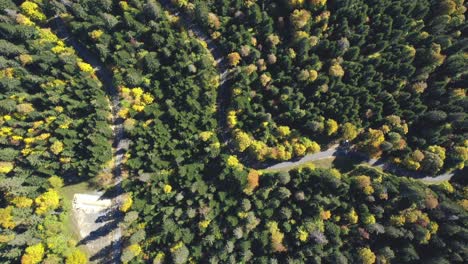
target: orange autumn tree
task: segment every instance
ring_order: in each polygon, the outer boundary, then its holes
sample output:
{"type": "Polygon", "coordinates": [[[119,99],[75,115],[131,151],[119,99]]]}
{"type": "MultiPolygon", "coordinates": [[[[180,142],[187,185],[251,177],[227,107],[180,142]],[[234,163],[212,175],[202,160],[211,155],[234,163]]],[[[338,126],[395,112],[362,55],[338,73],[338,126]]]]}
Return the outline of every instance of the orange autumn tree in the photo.
{"type": "Polygon", "coordinates": [[[259,186],[259,178],[260,174],[257,170],[251,169],[248,174],[247,177],[247,186],[245,190],[243,190],[247,193],[252,193],[253,190],[259,186]]]}

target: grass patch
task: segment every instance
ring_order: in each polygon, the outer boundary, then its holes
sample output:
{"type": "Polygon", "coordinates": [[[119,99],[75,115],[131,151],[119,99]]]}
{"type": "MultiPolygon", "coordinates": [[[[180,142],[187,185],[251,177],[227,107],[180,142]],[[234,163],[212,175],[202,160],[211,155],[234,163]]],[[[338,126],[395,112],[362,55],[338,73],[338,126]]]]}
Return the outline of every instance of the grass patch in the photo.
{"type": "MultiPolygon", "coordinates": [[[[65,229],[66,235],[75,240],[78,241],[81,239],[77,225],[73,218],[72,211],[72,204],[75,193],[87,193],[92,192],[87,182],[81,182],[81,183],[69,185],[62,187],[60,191],[60,194],[63,199],[63,207],[65,212],[65,216],[63,222],[65,229]]],[[[82,251],[89,255],[88,249],[84,246],[77,247],[82,251]]]]}
{"type": "Polygon", "coordinates": [[[338,169],[340,172],[345,173],[351,171],[355,165],[361,164],[361,160],[345,156],[335,156],[331,157],[312,161],[300,164],[301,165],[294,165],[286,167],[280,169],[276,169],[264,170],[266,172],[277,172],[290,171],[290,170],[303,168],[312,165],[316,168],[326,168],[324,169],[334,168],[338,169]]]}

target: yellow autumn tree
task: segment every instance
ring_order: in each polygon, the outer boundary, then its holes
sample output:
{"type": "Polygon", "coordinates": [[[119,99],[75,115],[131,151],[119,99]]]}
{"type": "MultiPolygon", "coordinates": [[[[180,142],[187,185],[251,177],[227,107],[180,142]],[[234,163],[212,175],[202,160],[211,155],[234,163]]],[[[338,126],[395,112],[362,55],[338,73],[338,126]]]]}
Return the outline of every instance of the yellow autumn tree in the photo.
{"type": "Polygon", "coordinates": [[[86,255],[81,251],[77,249],[75,249],[68,255],[65,261],[65,264],[84,264],[88,263],[88,261],[86,255]]]}
{"type": "Polygon", "coordinates": [[[60,202],[59,195],[57,191],[53,189],[49,189],[48,191],[42,194],[35,199],[36,211],[37,214],[43,214],[48,211],[53,210],[54,210],[59,207],[60,202]]]}
{"type": "Polygon", "coordinates": [[[43,258],[45,253],[45,249],[42,243],[38,243],[38,244],[33,245],[26,248],[25,253],[22,257],[21,260],[21,264],[35,264],[40,263],[43,258]]]}
{"type": "Polygon", "coordinates": [[[133,203],[133,198],[132,200],[131,194],[127,193],[123,195],[122,200],[123,200],[119,208],[120,211],[123,212],[127,212],[131,207],[133,203]]]}
{"type": "Polygon", "coordinates": [[[376,260],[376,257],[374,253],[368,248],[361,248],[358,253],[359,253],[359,256],[363,264],[374,264],[376,260]]]}
{"type": "Polygon", "coordinates": [[[63,179],[55,175],[49,178],[48,181],[51,187],[55,189],[60,189],[64,184],[63,179]]]}
{"type": "Polygon", "coordinates": [[[311,4],[316,5],[325,5],[327,1],[328,0],[308,0],[311,4]]]}
{"type": "Polygon", "coordinates": [[[281,137],[285,137],[290,135],[291,133],[291,131],[289,127],[287,126],[279,126],[278,128],[278,132],[281,137]]]}
{"type": "Polygon", "coordinates": [[[284,238],[284,234],[282,233],[278,227],[278,223],[274,221],[272,221],[267,223],[267,226],[271,235],[271,241],[272,247],[275,252],[282,252],[286,251],[286,249],[284,245],[282,243],[284,238]]]}
{"type": "Polygon", "coordinates": [[[103,31],[101,30],[94,30],[90,32],[89,35],[93,40],[97,40],[98,39],[103,35],[103,31]]]}
{"type": "Polygon", "coordinates": [[[341,128],[343,136],[343,138],[350,141],[356,138],[358,134],[358,130],[354,124],[348,122],[344,124],[343,124],[341,128]]]}
{"type": "Polygon", "coordinates": [[[13,170],[14,169],[14,165],[13,162],[0,161],[0,173],[6,174],[13,170]]]}
{"type": "Polygon", "coordinates": [[[232,127],[236,126],[237,122],[237,119],[236,112],[232,110],[228,112],[227,119],[227,123],[229,128],[234,128],[232,127]]]}
{"type": "Polygon", "coordinates": [[[238,65],[241,59],[241,58],[240,54],[236,52],[233,52],[228,54],[228,59],[229,63],[231,66],[235,66],[238,65]]]}
{"type": "Polygon", "coordinates": [[[290,16],[291,23],[292,23],[295,29],[301,29],[306,26],[311,17],[311,15],[309,11],[302,9],[299,10],[297,9],[293,11],[293,12],[290,16]]]}
{"type": "Polygon", "coordinates": [[[250,191],[252,191],[259,186],[259,181],[260,173],[256,170],[253,169],[249,171],[247,178],[247,182],[248,184],[247,189],[250,191]]]}
{"type": "Polygon", "coordinates": [[[64,146],[62,142],[57,140],[58,141],[53,142],[51,146],[50,147],[51,152],[55,154],[56,155],[60,154],[63,150],[64,146]]]}
{"type": "Polygon", "coordinates": [[[237,148],[240,152],[244,152],[252,143],[252,138],[245,132],[238,129],[236,129],[234,137],[237,148]]]}
{"type": "Polygon", "coordinates": [[[343,77],[345,73],[342,67],[339,63],[338,61],[334,60],[331,65],[329,69],[329,75],[335,77],[343,77]]]}
{"type": "Polygon", "coordinates": [[[9,229],[13,229],[16,225],[14,221],[13,220],[12,212],[13,208],[12,206],[9,206],[5,208],[0,208],[0,225],[2,228],[9,229]]]}
{"type": "Polygon", "coordinates": [[[90,64],[83,62],[79,61],[78,63],[77,61],[77,65],[81,71],[86,72],[91,74],[94,73],[94,69],[90,64]]]}
{"type": "Polygon", "coordinates": [[[24,1],[20,6],[21,11],[26,15],[32,19],[38,21],[43,21],[47,18],[46,17],[41,11],[39,7],[36,3],[29,1],[24,1]]]}
{"type": "Polygon", "coordinates": [[[338,131],[338,124],[335,120],[331,119],[327,119],[325,122],[325,126],[326,130],[328,136],[330,136],[334,134],[338,131]]]}
{"type": "Polygon", "coordinates": [[[352,224],[356,224],[358,221],[359,217],[357,213],[354,208],[347,214],[347,217],[348,221],[352,224]]]}
{"type": "Polygon", "coordinates": [[[21,196],[20,196],[12,199],[11,203],[15,205],[16,207],[21,208],[28,208],[32,206],[33,200],[29,198],[21,196]]]}
{"type": "Polygon", "coordinates": [[[385,141],[385,137],[383,132],[381,130],[369,128],[367,133],[366,134],[366,139],[364,143],[363,142],[363,146],[368,153],[373,157],[377,157],[381,155],[380,145],[385,141]]]}

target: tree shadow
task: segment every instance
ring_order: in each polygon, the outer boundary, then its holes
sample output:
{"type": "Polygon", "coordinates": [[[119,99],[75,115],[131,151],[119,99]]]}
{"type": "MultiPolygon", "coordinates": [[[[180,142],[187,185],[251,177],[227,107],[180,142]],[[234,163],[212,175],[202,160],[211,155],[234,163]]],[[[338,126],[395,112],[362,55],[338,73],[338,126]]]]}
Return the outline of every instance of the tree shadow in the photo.
{"type": "Polygon", "coordinates": [[[118,218],[114,218],[114,220],[109,222],[104,225],[93,231],[87,236],[80,241],[79,241],[78,245],[84,245],[90,242],[98,239],[107,235],[114,230],[118,228],[118,223],[119,225],[120,219],[118,218]]]}
{"type": "Polygon", "coordinates": [[[98,252],[91,257],[89,261],[94,261],[98,263],[105,264],[110,264],[121,263],[120,258],[120,251],[115,249],[118,247],[122,244],[122,239],[118,239],[120,240],[115,241],[111,244],[103,248],[98,252]]]}
{"type": "Polygon", "coordinates": [[[108,208],[103,215],[99,216],[96,220],[95,222],[98,223],[102,223],[107,222],[112,220],[121,219],[123,218],[123,213],[113,208],[108,208]]]}

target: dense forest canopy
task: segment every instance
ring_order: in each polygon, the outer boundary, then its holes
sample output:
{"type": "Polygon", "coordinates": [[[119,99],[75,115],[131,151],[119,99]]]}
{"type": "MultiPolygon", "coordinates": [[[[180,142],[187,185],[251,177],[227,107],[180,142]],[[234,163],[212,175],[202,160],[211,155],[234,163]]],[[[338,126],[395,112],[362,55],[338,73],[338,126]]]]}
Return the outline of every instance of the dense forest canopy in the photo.
{"type": "Polygon", "coordinates": [[[463,166],[466,155],[467,116],[466,99],[466,37],[465,6],[462,0],[406,1],[188,1],[174,1],[186,12],[193,15],[226,51],[230,63],[237,73],[232,89],[231,110],[227,118],[240,152],[246,152],[257,159],[285,160],[318,150],[309,140],[317,141],[322,145],[339,138],[355,140],[357,147],[375,157],[384,154],[408,169],[434,173],[440,170],[463,166]]]}
{"type": "Polygon", "coordinates": [[[123,202],[117,206],[122,218],[119,227],[123,232],[120,262],[126,263],[463,263],[468,257],[468,189],[463,169],[468,159],[466,77],[467,69],[465,5],[463,0],[276,0],[131,0],[125,1],[97,0],[0,0],[0,262],[29,264],[44,263],[85,264],[89,258],[68,234],[66,222],[71,213],[61,192],[63,186],[82,181],[109,192],[124,191],[123,202]],[[459,170],[453,178],[430,185],[365,165],[356,166],[346,171],[335,168],[317,168],[312,164],[284,171],[254,169],[252,165],[292,159],[323,150],[341,140],[350,141],[354,151],[375,158],[384,157],[405,169],[435,176],[446,171],[459,170]],[[56,32],[57,19],[113,76],[107,81],[56,32]],[[120,154],[112,146],[120,122],[129,143],[120,154]],[[105,80],[117,89],[119,111],[113,111],[110,92],[104,88],[105,80]],[[123,155],[122,180],[115,179],[117,158],[123,155]],[[214,56],[213,45],[224,54],[214,56]],[[227,72],[220,72],[224,61],[228,66],[227,72]]]}

